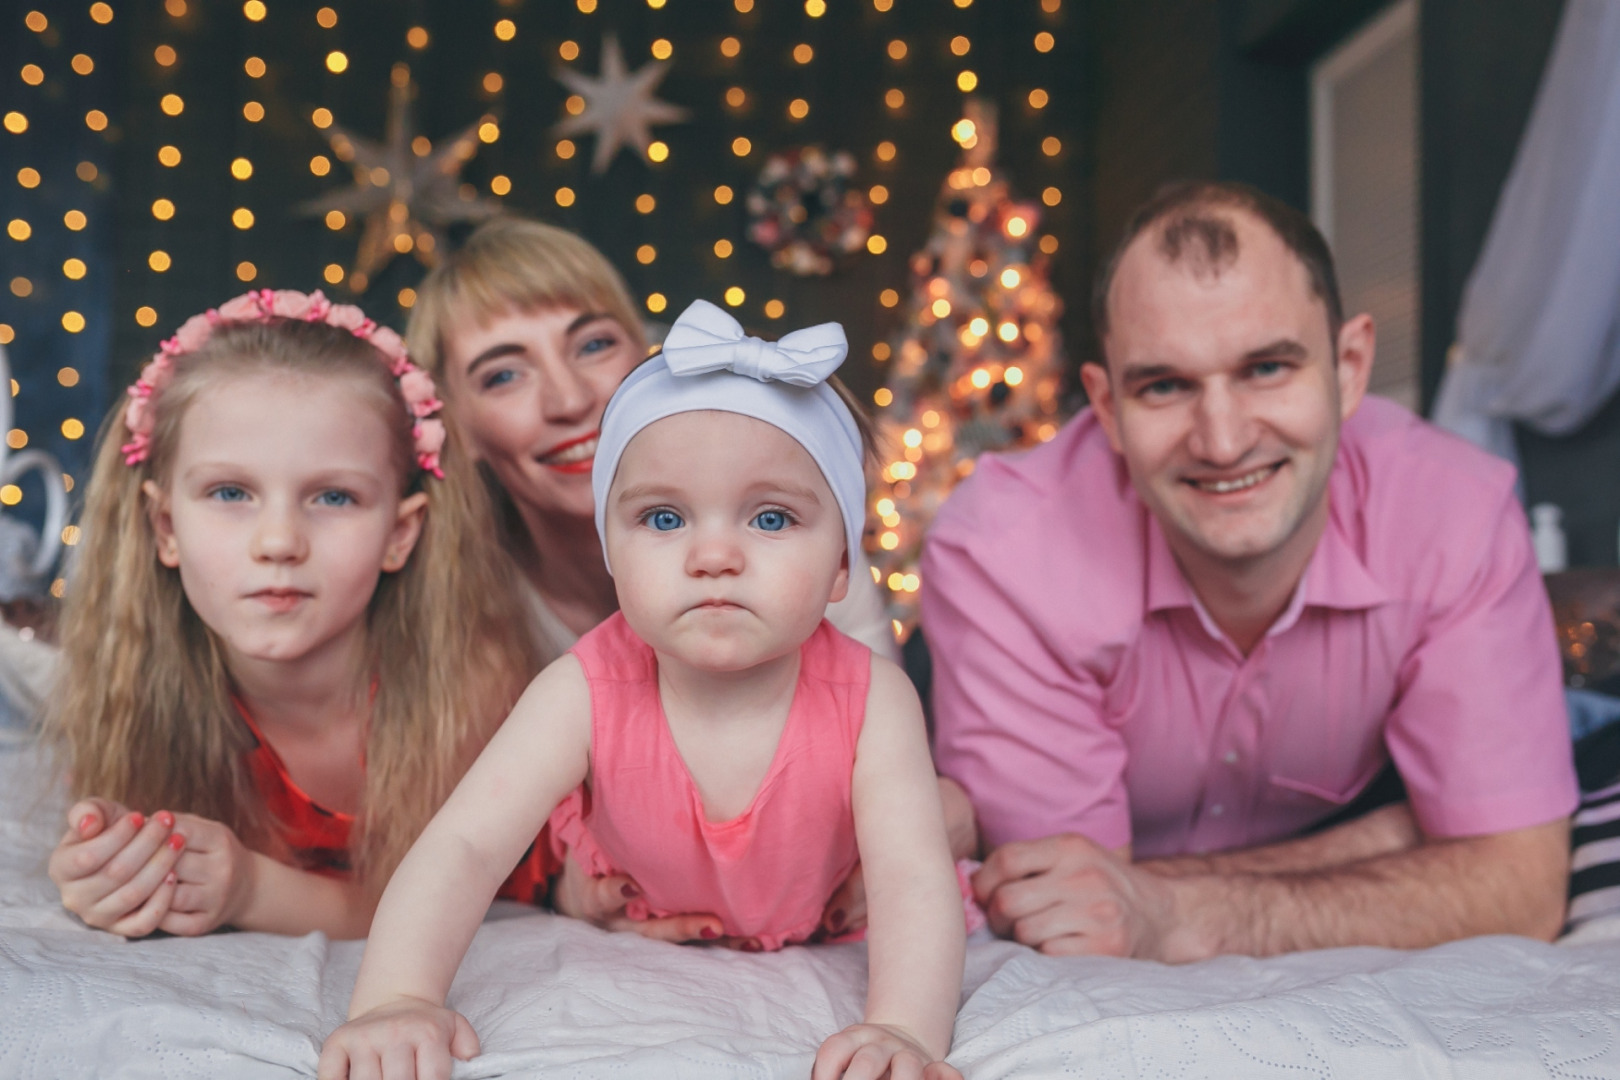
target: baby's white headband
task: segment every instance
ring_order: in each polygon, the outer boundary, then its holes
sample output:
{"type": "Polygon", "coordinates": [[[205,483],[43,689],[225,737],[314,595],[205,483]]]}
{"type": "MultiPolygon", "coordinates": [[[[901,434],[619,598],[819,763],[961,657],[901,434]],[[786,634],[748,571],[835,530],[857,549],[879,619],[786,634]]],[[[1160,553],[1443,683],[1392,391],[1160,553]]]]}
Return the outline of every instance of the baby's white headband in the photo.
{"type": "Polygon", "coordinates": [[[745,335],[735,319],[711,303],[698,299],[681,314],[668,334],[661,353],[643,363],[624,380],[605,409],[592,474],[596,526],[606,555],[605,512],[609,491],[622,454],[634,436],[655,421],[684,412],[712,410],[751,416],[777,427],[801,444],[820,468],[842,514],[851,565],[859,553],[865,513],[865,482],[861,436],[848,407],[826,382],[847,356],[847,342],[841,325],[832,321],[796,331],[773,343],[745,335]]]}

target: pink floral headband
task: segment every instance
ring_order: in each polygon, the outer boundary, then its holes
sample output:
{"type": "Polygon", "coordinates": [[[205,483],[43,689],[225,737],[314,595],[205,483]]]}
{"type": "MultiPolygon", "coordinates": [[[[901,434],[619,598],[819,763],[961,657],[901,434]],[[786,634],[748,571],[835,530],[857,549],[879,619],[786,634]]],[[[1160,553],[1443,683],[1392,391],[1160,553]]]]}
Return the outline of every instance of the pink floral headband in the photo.
{"type": "Polygon", "coordinates": [[[432,416],[442,408],[431,376],[411,362],[401,337],[388,327],[378,326],[356,306],[331,303],[319,290],[307,295],[296,291],[264,289],[250,292],[186,321],[171,338],[165,340],[128,392],[131,399],[124,412],[125,423],[132,434],[131,442],[121,447],[127,465],[133,466],[147,460],[155,421],[154,398],[173,378],[175,357],[194,352],[207,343],[217,326],[252,324],[278,318],[324,323],[345,330],[381,351],[414,419],[413,434],[417,465],[438,478],[443,478],[439,455],[446,436],[443,421],[432,416]]]}

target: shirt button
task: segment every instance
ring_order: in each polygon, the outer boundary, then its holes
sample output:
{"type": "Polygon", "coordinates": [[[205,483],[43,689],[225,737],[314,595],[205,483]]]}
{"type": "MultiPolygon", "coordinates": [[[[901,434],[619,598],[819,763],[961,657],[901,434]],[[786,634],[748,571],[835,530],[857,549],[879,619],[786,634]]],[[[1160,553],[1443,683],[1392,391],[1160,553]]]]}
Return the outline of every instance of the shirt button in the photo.
{"type": "Polygon", "coordinates": [[[1239,759],[1239,755],[1237,751],[1233,750],[1229,750],[1223,757],[1223,761],[1229,765],[1234,765],[1238,763],[1239,759]]]}
{"type": "Polygon", "coordinates": [[[1219,818],[1224,812],[1224,806],[1218,803],[1210,806],[1209,811],[1209,816],[1219,818]]]}

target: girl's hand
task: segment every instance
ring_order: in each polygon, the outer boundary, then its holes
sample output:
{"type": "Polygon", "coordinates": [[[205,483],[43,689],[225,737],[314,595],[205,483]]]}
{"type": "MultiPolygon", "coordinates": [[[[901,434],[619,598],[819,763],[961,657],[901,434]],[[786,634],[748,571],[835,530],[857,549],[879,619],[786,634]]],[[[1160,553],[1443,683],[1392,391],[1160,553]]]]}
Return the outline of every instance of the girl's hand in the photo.
{"type": "Polygon", "coordinates": [[[590,922],[599,927],[615,932],[630,931],[652,939],[676,943],[718,941],[723,925],[715,916],[698,914],[638,920],[625,917],[625,909],[628,901],[640,895],[638,888],[629,877],[621,875],[594,877],[587,873],[570,854],[553,888],[553,904],[559,913],[590,922]]]}
{"type": "Polygon", "coordinates": [[[335,1030],[324,1043],[318,1063],[317,1080],[450,1080],[452,1059],[469,1060],[480,1052],[479,1040],[469,1022],[457,1012],[421,999],[403,998],[372,1009],[335,1030]]]}
{"type": "Polygon", "coordinates": [[[962,1080],[961,1073],[942,1060],[937,1060],[911,1034],[896,1026],[863,1022],[847,1028],[826,1040],[816,1055],[811,1080],[878,1080],[882,1076],[892,1080],[962,1080]]]}
{"type": "Polygon", "coordinates": [[[166,810],[149,818],[108,800],[92,798],[80,801],[68,810],[68,829],[49,859],[48,874],[60,891],[64,907],[90,926],[129,937],[143,937],[155,931],[169,912],[177,887],[175,868],[185,841],[172,832],[176,818],[166,810]]]}
{"type": "Polygon", "coordinates": [[[251,902],[254,886],[254,854],[243,845],[233,830],[221,823],[189,814],[179,814],[176,819],[174,832],[184,845],[174,869],[177,882],[170,905],[158,927],[165,932],[181,936],[196,936],[208,933],[237,919],[251,902]]]}

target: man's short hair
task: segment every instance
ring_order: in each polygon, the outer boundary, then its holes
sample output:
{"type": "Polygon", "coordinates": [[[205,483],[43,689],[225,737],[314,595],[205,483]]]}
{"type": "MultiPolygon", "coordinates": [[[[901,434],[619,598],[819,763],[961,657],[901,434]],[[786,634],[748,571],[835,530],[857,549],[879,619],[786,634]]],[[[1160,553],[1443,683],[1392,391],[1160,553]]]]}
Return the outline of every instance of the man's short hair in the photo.
{"type": "Polygon", "coordinates": [[[1262,220],[1306,269],[1312,292],[1326,307],[1330,336],[1334,340],[1343,321],[1343,309],[1330,250],[1325,239],[1306,215],[1285,203],[1243,183],[1194,180],[1167,184],[1130,217],[1122,238],[1095,281],[1092,299],[1093,322],[1100,350],[1108,329],[1107,296],[1124,252],[1141,233],[1162,223],[1158,253],[1168,262],[1196,259],[1200,267],[1217,274],[1238,257],[1238,239],[1230,217],[1221,210],[1245,211],[1262,220]]]}

